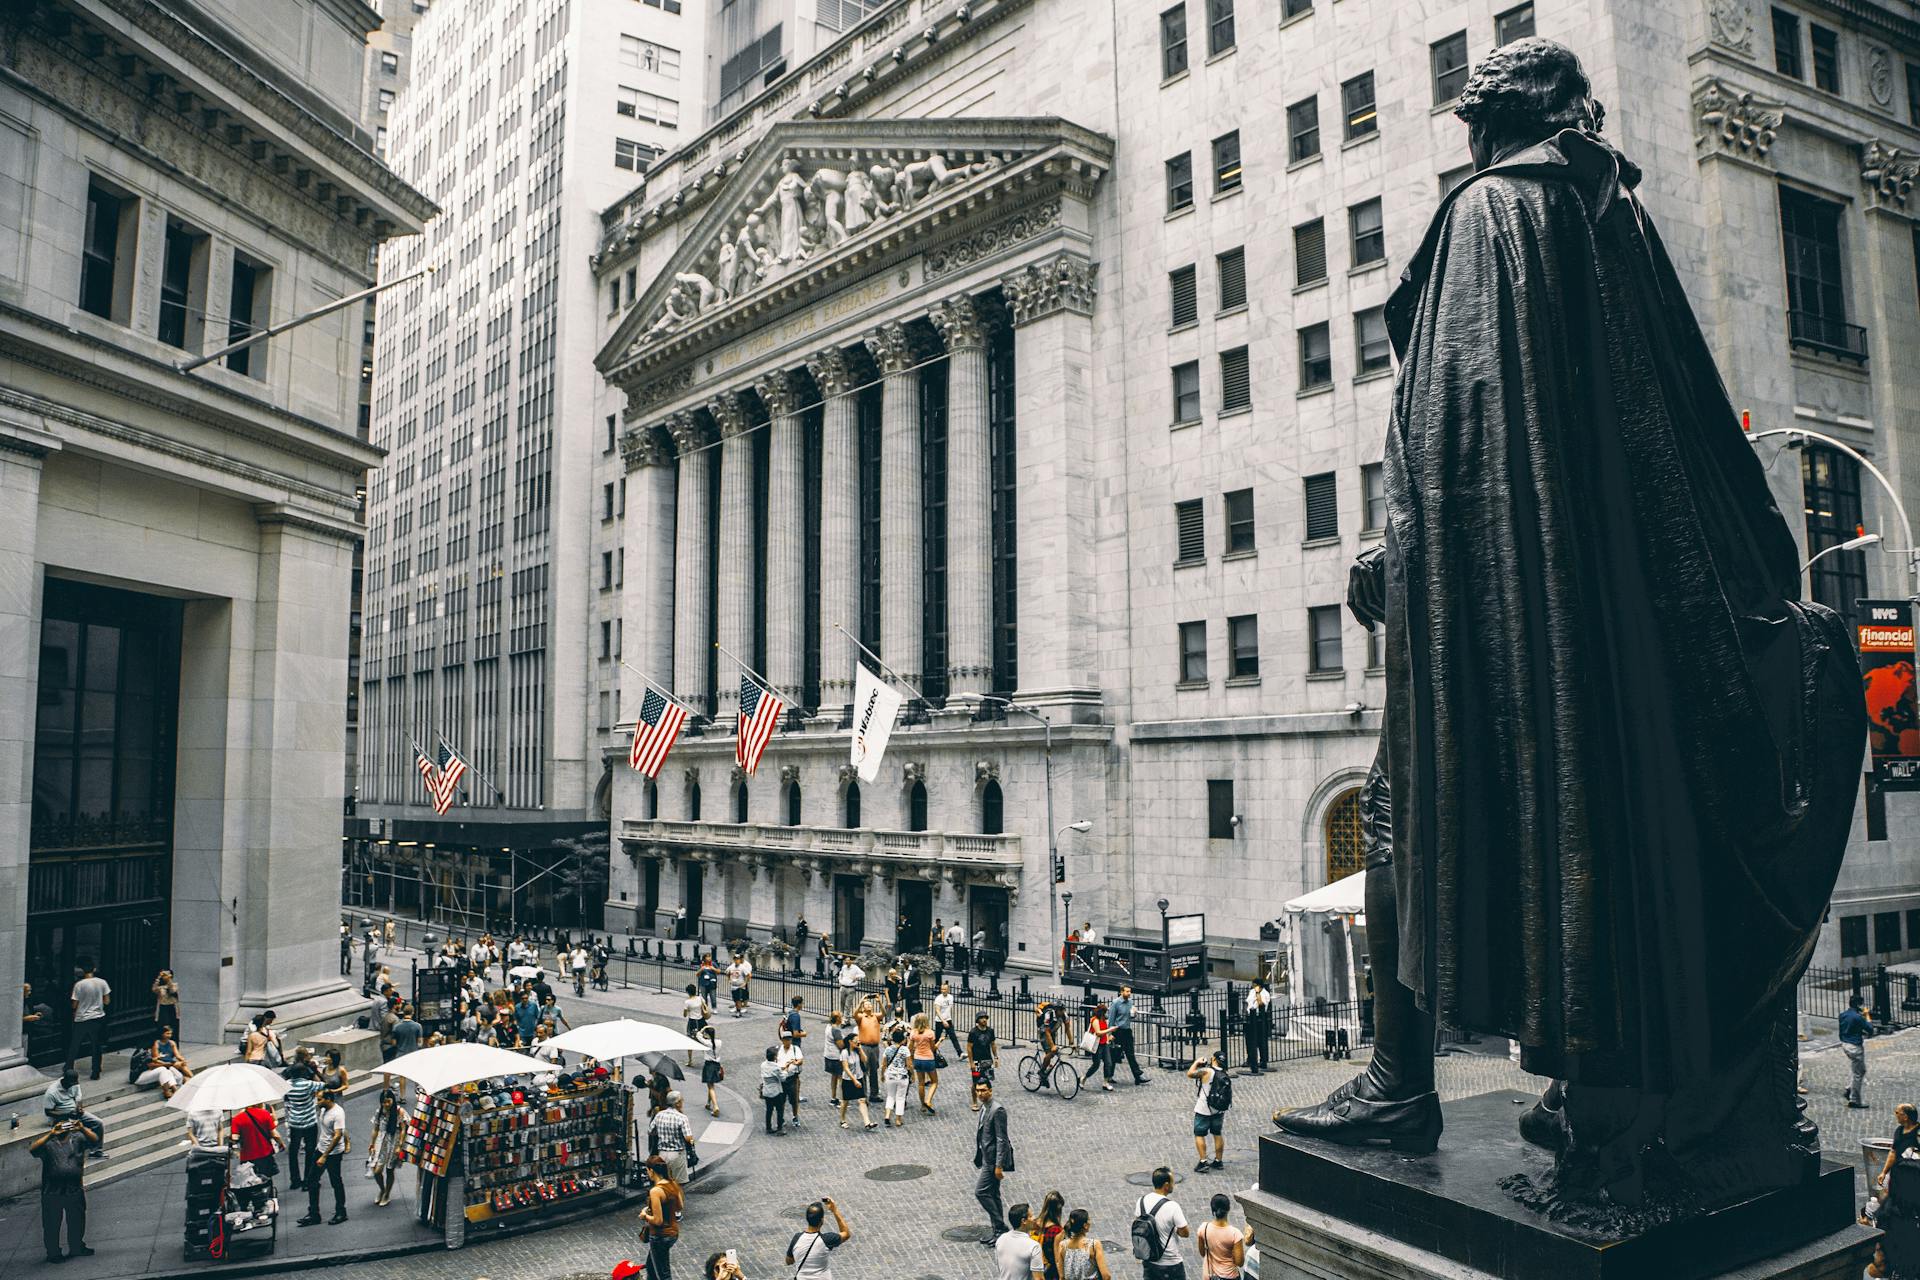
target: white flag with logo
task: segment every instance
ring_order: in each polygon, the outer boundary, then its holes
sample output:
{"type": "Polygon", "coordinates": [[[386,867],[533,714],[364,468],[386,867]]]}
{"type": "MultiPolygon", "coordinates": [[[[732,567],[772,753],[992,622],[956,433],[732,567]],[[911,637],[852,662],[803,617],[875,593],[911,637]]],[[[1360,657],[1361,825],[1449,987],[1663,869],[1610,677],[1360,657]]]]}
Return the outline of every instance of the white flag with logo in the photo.
{"type": "Polygon", "coordinates": [[[862,664],[857,664],[854,710],[852,722],[851,761],[862,781],[871,782],[875,780],[899,710],[903,703],[903,697],[862,664]]]}

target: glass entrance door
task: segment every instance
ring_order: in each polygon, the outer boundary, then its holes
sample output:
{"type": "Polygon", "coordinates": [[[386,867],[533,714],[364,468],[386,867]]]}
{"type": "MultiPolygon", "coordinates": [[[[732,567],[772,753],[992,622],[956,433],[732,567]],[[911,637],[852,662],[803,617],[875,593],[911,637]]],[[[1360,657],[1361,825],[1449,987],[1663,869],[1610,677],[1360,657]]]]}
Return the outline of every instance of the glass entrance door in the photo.
{"type": "Polygon", "coordinates": [[[931,928],[932,887],[928,882],[902,879],[896,884],[898,908],[895,949],[899,953],[917,953],[926,951],[931,928]]]}
{"type": "Polygon", "coordinates": [[[834,881],[834,918],[833,939],[836,950],[859,955],[866,933],[866,881],[864,877],[836,875],[834,881]]]}

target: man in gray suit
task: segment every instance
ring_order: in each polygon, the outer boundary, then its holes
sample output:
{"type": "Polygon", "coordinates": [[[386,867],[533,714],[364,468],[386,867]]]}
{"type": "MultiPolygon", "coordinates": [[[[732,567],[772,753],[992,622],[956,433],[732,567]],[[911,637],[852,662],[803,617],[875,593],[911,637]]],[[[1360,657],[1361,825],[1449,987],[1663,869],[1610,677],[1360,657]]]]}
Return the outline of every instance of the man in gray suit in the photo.
{"type": "Polygon", "coordinates": [[[976,1131],[974,1165],[980,1170],[976,1183],[976,1199],[988,1215],[991,1232],[982,1242],[989,1245],[1007,1230],[1000,1184],[1005,1174],[1015,1169],[1014,1152],[1008,1132],[1008,1114],[1004,1106],[994,1102],[992,1084],[983,1078],[974,1085],[979,1108],[979,1119],[976,1131]]]}

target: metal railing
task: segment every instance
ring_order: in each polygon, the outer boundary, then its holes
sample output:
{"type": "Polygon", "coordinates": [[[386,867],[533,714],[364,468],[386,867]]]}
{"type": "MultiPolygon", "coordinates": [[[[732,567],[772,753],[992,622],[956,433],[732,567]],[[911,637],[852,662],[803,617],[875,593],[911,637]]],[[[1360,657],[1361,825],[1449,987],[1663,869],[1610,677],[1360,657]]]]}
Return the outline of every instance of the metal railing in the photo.
{"type": "Polygon", "coordinates": [[[1810,967],[1803,976],[1798,987],[1798,1009],[1807,1016],[1835,1020],[1846,1009],[1852,996],[1859,995],[1871,1020],[1883,1030],[1920,1026],[1920,973],[1890,971],[1884,964],[1868,968],[1856,966],[1844,968],[1810,967]]]}
{"type": "Polygon", "coordinates": [[[1868,360],[1865,327],[1847,323],[1834,317],[1808,311],[1792,310],[1789,314],[1790,340],[1794,345],[1813,349],[1863,364],[1868,360]]]}

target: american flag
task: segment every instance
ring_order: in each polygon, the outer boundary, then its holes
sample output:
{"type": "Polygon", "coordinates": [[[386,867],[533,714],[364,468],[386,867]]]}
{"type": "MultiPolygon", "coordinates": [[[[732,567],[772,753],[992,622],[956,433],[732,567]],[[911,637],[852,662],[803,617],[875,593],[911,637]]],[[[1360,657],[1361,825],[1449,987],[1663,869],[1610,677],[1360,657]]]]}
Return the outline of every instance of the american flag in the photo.
{"type": "Polygon", "coordinates": [[[646,688],[635,729],[630,755],[630,766],[650,779],[656,779],[667,756],[677,740],[688,714],[683,706],[666,698],[649,684],[646,688]]]}
{"type": "Polygon", "coordinates": [[[443,739],[439,743],[436,776],[427,780],[435,812],[443,817],[450,807],[458,789],[458,785],[467,769],[466,764],[443,739]]]}
{"type": "Polygon", "coordinates": [[[437,800],[437,791],[439,770],[433,758],[415,743],[416,766],[431,799],[437,800]]]}
{"type": "Polygon", "coordinates": [[[750,775],[754,772],[785,705],[781,699],[749,676],[743,675],[739,695],[740,712],[736,742],[736,762],[750,775]]]}

